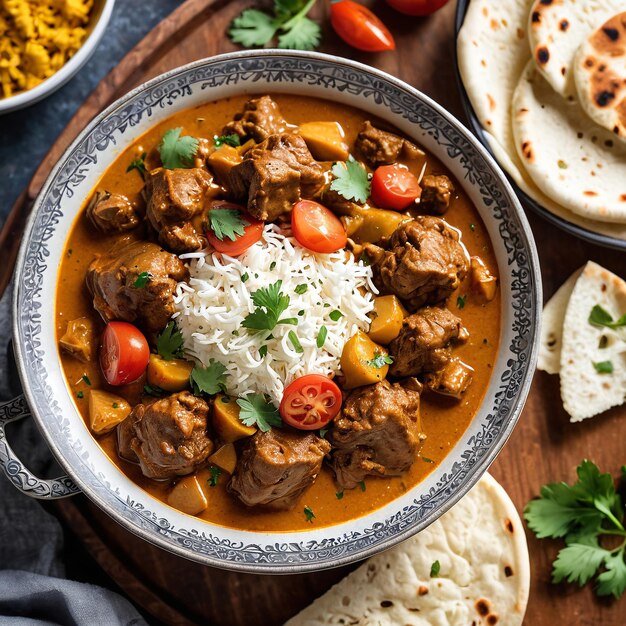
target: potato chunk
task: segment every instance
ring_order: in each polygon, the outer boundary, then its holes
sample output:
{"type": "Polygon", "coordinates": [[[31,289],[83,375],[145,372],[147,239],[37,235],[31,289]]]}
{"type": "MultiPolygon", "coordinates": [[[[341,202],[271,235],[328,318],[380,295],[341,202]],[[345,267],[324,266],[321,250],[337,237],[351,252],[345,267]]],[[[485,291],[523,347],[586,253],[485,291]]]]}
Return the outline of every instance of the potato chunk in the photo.
{"type": "Polygon", "coordinates": [[[205,510],[208,506],[208,502],[205,494],[196,476],[192,475],[180,479],[169,494],[167,500],[170,506],[190,515],[196,515],[205,510]]]}
{"type": "Polygon", "coordinates": [[[242,156],[240,150],[224,143],[218,150],[211,153],[207,159],[208,165],[220,182],[225,182],[231,169],[242,161],[242,156]]]}
{"type": "Polygon", "coordinates": [[[470,264],[470,279],[472,290],[486,301],[490,301],[494,299],[497,287],[497,279],[489,270],[481,258],[477,256],[472,256],[470,264]]]}
{"type": "Polygon", "coordinates": [[[92,360],[96,352],[96,345],[97,341],[94,322],[89,317],[81,317],[74,320],[69,321],[67,327],[65,334],[59,340],[59,345],[62,350],[83,362],[88,362],[92,360]]]}
{"type": "Polygon", "coordinates": [[[374,308],[372,320],[368,335],[373,341],[384,345],[388,344],[399,335],[404,318],[408,314],[395,295],[388,295],[374,298],[374,308]]]}
{"type": "Polygon", "coordinates": [[[131,411],[131,406],[125,399],[111,393],[100,390],[93,389],[89,391],[89,402],[88,409],[89,413],[90,427],[93,433],[97,435],[102,435],[111,431],[129,415],[131,411]]]}
{"type": "Polygon", "coordinates": [[[321,121],[319,122],[310,122],[300,125],[299,132],[305,141],[311,153],[315,159],[322,161],[344,161],[348,159],[349,155],[349,148],[344,139],[345,135],[342,127],[338,122],[330,121],[321,121]]]}
{"type": "Polygon", "coordinates": [[[147,370],[147,379],[149,384],[171,392],[183,391],[189,387],[189,379],[194,363],[181,359],[166,360],[155,354],[150,354],[147,370]]]}
{"type": "Polygon", "coordinates": [[[234,472],[237,462],[237,454],[234,445],[231,443],[227,443],[221,447],[212,455],[208,459],[210,463],[217,466],[232,475],[234,472]]]}
{"type": "Polygon", "coordinates": [[[356,387],[372,384],[382,381],[388,373],[389,365],[386,360],[388,353],[385,349],[372,341],[365,333],[359,331],[344,344],[340,361],[345,380],[344,389],[352,389],[356,387]]]}
{"type": "Polygon", "coordinates": [[[240,408],[234,399],[218,393],[213,404],[213,425],[217,433],[221,440],[227,443],[231,443],[240,439],[251,436],[256,432],[257,428],[245,426],[239,419],[240,408]]]}

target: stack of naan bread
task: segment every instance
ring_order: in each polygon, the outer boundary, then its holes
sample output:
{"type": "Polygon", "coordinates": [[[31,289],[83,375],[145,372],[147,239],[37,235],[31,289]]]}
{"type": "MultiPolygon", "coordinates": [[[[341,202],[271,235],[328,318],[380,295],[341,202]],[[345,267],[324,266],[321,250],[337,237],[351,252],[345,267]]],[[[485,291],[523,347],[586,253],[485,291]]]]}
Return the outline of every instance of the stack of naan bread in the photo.
{"type": "Polygon", "coordinates": [[[296,616],[284,626],[489,626],[520,626],[523,621],[529,593],[530,574],[528,550],[521,521],[512,502],[502,487],[486,473],[478,484],[454,507],[422,532],[388,551],[371,558],[296,616]]]}
{"type": "Polygon", "coordinates": [[[459,68],[466,91],[496,158],[524,192],[552,213],[591,231],[626,240],[626,0],[471,0],[457,43],[459,68]]]}
{"type": "Polygon", "coordinates": [[[588,262],[585,266],[573,274],[552,297],[544,307],[538,368],[552,374],[559,374],[563,405],[574,423],[603,412],[626,401],[626,281],[593,262],[588,262]],[[591,314],[596,306],[605,311],[605,324],[597,324],[603,317],[591,314]]]}

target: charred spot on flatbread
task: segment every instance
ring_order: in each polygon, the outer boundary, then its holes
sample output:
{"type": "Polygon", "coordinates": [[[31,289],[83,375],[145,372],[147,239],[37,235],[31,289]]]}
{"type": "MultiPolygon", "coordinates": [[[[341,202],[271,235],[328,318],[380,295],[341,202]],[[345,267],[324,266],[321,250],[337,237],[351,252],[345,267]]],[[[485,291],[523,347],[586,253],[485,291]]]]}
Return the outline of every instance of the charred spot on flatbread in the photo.
{"type": "Polygon", "coordinates": [[[536,59],[539,65],[543,65],[547,64],[550,59],[550,52],[546,46],[540,46],[536,51],[536,59]]]}

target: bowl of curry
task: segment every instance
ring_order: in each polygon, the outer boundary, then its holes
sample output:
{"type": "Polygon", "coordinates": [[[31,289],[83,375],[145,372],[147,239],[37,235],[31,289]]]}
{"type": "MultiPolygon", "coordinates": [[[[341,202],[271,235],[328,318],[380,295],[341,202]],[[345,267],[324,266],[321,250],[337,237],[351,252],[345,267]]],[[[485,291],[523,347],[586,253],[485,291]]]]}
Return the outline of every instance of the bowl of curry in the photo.
{"type": "Polygon", "coordinates": [[[100,115],[81,134],[53,170],[33,209],[16,270],[14,342],[27,405],[67,477],[44,486],[10,453],[12,482],[35,495],[49,498],[81,491],[128,529],[169,551],[207,564],[244,571],[284,573],[337,566],[376,553],[423,529],[462,497],[488,467],[506,441],[523,407],[535,364],[541,289],[534,243],[521,208],[500,169],[464,127],[425,95],[387,74],[353,62],[320,54],[269,50],[222,55],[181,67],[139,86],[100,115]]]}

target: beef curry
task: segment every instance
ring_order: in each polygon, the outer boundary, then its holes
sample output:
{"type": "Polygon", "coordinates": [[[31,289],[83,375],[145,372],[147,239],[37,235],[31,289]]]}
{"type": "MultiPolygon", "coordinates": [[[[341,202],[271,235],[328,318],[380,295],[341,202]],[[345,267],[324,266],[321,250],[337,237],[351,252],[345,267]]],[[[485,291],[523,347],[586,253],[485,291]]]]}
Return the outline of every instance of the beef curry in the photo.
{"type": "MultiPolygon", "coordinates": [[[[217,524],[248,530],[297,531],[352,520],[384,505],[417,484],[441,462],[469,425],[486,391],[498,347],[500,311],[497,266],[487,232],[475,208],[442,163],[386,125],[356,109],[316,99],[281,94],[251,98],[239,97],[204,104],[161,122],[123,151],[103,176],[69,234],[59,276],[56,325],[62,363],[69,388],[86,423],[107,455],[127,476],[153,496],[185,512],[217,524]],[[260,254],[271,237],[287,238],[286,250],[300,247],[312,259],[336,258],[373,285],[371,293],[360,283],[352,296],[369,308],[336,354],[332,371],[313,370],[278,382],[279,395],[257,388],[252,396],[234,392],[234,369],[227,359],[202,359],[203,326],[185,332],[182,304],[211,258],[215,269],[246,262],[254,249],[260,254]]],[[[328,308],[312,342],[297,333],[313,310],[267,324],[273,302],[283,305],[312,290],[313,279],[287,293],[283,279],[251,292],[248,313],[231,335],[261,342],[251,350],[255,365],[285,352],[296,360],[319,350],[349,314],[328,308]]],[[[279,276],[275,261],[265,271],[279,276]]],[[[255,268],[237,274],[243,282],[255,268]]]]}

